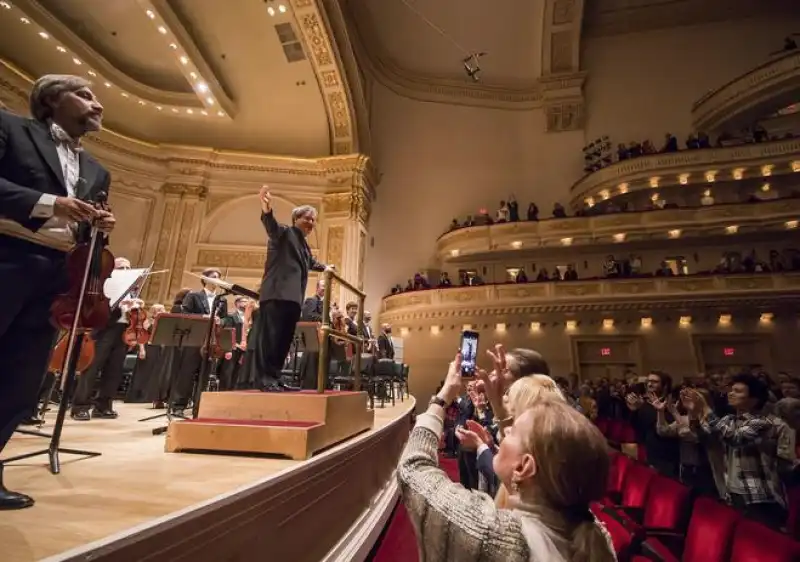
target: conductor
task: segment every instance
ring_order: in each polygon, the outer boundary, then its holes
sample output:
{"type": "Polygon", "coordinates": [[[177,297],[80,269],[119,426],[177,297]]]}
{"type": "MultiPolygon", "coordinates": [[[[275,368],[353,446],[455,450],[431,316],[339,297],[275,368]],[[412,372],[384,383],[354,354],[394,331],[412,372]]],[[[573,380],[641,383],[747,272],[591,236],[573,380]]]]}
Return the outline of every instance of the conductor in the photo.
{"type": "Polygon", "coordinates": [[[325,271],[327,267],[314,259],[306,239],[316,224],[317,213],[314,207],[307,205],[299,206],[292,211],[291,226],[278,223],[273,214],[269,186],[261,186],[260,197],[262,210],[261,219],[268,236],[268,249],[264,274],[260,290],[260,311],[258,319],[260,323],[260,338],[256,352],[256,365],[260,390],[267,392],[279,392],[291,389],[280,382],[280,374],[292,342],[296,325],[300,317],[308,280],[309,270],[325,271]]]}

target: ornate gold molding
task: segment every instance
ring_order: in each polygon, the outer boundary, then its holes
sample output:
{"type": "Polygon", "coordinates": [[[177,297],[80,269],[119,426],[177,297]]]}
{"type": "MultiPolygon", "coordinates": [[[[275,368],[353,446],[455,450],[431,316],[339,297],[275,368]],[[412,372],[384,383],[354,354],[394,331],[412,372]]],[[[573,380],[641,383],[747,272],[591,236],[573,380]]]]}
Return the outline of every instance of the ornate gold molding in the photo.
{"type": "Polygon", "coordinates": [[[335,155],[354,153],[359,149],[358,145],[357,132],[352,115],[346,77],[342,70],[328,31],[319,0],[294,0],[292,4],[309,56],[320,86],[328,115],[331,139],[331,153],[335,155]]]}
{"type": "Polygon", "coordinates": [[[326,262],[335,266],[337,270],[342,271],[342,264],[344,248],[344,225],[331,225],[327,231],[326,262]]]}
{"type": "MultiPolygon", "coordinates": [[[[796,101],[800,86],[800,52],[794,51],[780,56],[738,77],[704,96],[692,106],[692,119],[695,130],[708,131],[717,131],[725,129],[729,124],[737,126],[742,115],[750,113],[759,106],[767,104],[773,100],[782,100],[777,106],[769,109],[775,111],[787,105],[785,101],[786,96],[794,93],[794,97],[789,102],[796,101]]],[[[756,119],[766,115],[755,115],[756,119]]]]}
{"type": "Polygon", "coordinates": [[[792,139],[722,148],[695,150],[685,150],[673,153],[657,154],[618,162],[583,177],[570,187],[571,205],[574,209],[583,208],[587,199],[591,198],[597,201],[635,190],[646,190],[655,187],[678,185],[707,184],[706,173],[713,173],[717,181],[734,179],[734,171],[741,171],[745,177],[761,176],[761,166],[770,166],[771,175],[789,174],[800,166],[800,139],[792,139]]]}
{"type": "Polygon", "coordinates": [[[679,229],[681,239],[721,235],[728,225],[737,225],[740,230],[767,232],[786,232],[786,222],[800,219],[800,199],[782,199],[767,202],[643,212],[631,212],[585,217],[506,223],[457,229],[441,236],[436,243],[436,255],[440,263],[490,257],[495,252],[525,252],[529,254],[539,249],[607,244],[613,243],[615,234],[625,233],[625,242],[669,240],[671,231],[679,229]]]}
{"type": "Polygon", "coordinates": [[[610,280],[494,285],[440,289],[403,293],[385,297],[382,302],[381,322],[389,322],[398,325],[429,322],[440,319],[453,319],[458,322],[487,317],[499,322],[508,317],[530,322],[531,315],[540,314],[597,311],[675,309],[710,306],[762,306],[772,304],[795,305],[800,303],[800,273],[700,277],[680,277],[625,280],[610,280]]]}

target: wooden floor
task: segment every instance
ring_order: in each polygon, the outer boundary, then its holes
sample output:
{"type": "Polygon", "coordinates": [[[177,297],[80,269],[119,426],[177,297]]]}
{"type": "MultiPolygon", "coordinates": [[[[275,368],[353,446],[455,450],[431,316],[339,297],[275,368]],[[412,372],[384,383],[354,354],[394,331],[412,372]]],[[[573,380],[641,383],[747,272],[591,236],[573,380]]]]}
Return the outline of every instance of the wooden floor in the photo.
{"type": "MultiPolygon", "coordinates": [[[[101,457],[83,459],[62,453],[62,473],[54,477],[47,468],[45,455],[6,466],[5,481],[10,489],[30,494],[36,501],[36,507],[16,512],[0,512],[0,561],[5,562],[30,562],[58,554],[249,485],[270,475],[298,465],[303,461],[237,456],[163,453],[165,436],[153,436],[151,430],[163,424],[164,419],[147,422],[136,421],[153,413],[147,405],[116,404],[121,417],[117,420],[67,421],[61,446],[102,452],[101,457]]],[[[2,454],[7,457],[41,448],[48,443],[45,439],[17,434],[2,454]]],[[[375,429],[382,427],[406,412],[409,405],[398,402],[396,407],[376,408],[375,429]]],[[[53,415],[43,429],[52,426],[53,415]]]]}

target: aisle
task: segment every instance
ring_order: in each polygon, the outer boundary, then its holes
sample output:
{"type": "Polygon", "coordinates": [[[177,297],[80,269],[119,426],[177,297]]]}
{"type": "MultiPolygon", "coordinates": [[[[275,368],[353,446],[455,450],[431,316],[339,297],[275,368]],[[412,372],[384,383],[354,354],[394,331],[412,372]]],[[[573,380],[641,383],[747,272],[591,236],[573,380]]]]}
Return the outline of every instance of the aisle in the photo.
{"type": "MultiPolygon", "coordinates": [[[[374,556],[371,562],[419,562],[417,544],[412,523],[402,502],[398,502],[374,556]]],[[[453,481],[458,481],[458,464],[456,459],[440,457],[440,466],[453,481]]]]}

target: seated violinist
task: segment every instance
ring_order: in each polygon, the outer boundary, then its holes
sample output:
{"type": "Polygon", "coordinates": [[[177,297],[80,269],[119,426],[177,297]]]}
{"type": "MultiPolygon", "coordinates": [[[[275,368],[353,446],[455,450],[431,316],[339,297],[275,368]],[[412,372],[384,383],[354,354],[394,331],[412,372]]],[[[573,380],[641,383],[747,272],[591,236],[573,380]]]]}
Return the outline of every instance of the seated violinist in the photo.
{"type": "MultiPolygon", "coordinates": [[[[128,326],[128,312],[134,307],[143,303],[138,298],[125,297],[111,313],[106,327],[92,333],[95,344],[95,356],[90,367],[78,377],[78,382],[72,403],[71,418],[78,421],[88,421],[92,418],[114,419],[119,416],[113,409],[113,402],[123,378],[124,363],[129,347],[126,343],[124,334],[128,326]]],[[[115,258],[115,269],[130,269],[130,262],[124,258],[115,258]]]]}
{"type": "MultiPolygon", "coordinates": [[[[87,202],[95,200],[98,193],[110,191],[110,174],[81,145],[81,138],[87,133],[101,130],[103,108],[90,88],[91,84],[83,76],[47,75],[34,82],[30,98],[31,119],[0,111],[0,250],[4,272],[0,278],[0,293],[13,296],[0,310],[0,452],[4,448],[20,421],[26,417],[34,406],[57,330],[51,322],[50,308],[58,296],[69,290],[66,252],[78,242],[86,242],[88,229],[75,227],[92,223],[106,233],[114,228],[114,217],[110,211],[99,209],[87,202]]],[[[35,501],[28,496],[8,490],[3,484],[3,466],[0,464],[0,510],[17,509],[32,506],[35,501]]]]}

